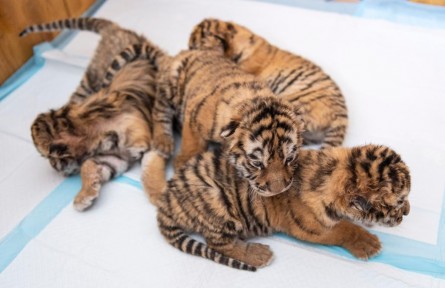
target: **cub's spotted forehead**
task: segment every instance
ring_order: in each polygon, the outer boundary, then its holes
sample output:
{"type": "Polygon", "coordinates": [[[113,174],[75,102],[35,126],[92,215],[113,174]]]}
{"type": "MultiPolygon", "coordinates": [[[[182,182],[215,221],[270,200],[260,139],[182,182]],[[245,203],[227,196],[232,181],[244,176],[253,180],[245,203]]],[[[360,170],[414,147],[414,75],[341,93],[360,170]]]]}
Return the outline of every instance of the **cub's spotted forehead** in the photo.
{"type": "Polygon", "coordinates": [[[263,158],[267,159],[272,158],[276,156],[283,158],[296,154],[300,145],[300,134],[296,131],[282,135],[279,133],[277,133],[277,129],[270,129],[267,133],[263,133],[255,138],[255,133],[250,130],[245,131],[245,133],[241,139],[243,147],[248,157],[253,159],[258,158],[263,158]]]}

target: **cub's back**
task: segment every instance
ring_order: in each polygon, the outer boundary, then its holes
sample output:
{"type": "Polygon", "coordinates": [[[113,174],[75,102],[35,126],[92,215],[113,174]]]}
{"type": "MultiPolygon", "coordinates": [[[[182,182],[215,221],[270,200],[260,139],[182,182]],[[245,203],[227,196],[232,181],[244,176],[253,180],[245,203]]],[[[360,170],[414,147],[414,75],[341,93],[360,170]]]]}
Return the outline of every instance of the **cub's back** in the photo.
{"type": "Polygon", "coordinates": [[[243,71],[233,62],[214,51],[192,50],[194,51],[184,51],[173,58],[171,64],[167,70],[163,71],[159,81],[166,89],[171,91],[172,97],[179,115],[180,119],[189,118],[192,125],[199,125],[198,129],[203,133],[212,135],[210,138],[220,138],[218,129],[214,129],[211,127],[218,127],[229,122],[233,108],[247,99],[271,96],[272,93],[265,83],[256,80],[256,77],[243,71]],[[202,122],[207,122],[214,125],[207,125],[202,122]]]}

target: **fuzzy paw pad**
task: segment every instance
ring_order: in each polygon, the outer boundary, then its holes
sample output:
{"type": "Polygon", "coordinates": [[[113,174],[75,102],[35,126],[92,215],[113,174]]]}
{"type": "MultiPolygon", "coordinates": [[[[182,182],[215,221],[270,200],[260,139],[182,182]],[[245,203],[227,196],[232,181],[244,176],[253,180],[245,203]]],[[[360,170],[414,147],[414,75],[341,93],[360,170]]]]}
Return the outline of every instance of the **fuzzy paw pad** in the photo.
{"type": "Polygon", "coordinates": [[[265,245],[257,243],[248,243],[246,253],[247,259],[244,260],[248,264],[257,267],[257,268],[264,267],[270,264],[273,259],[273,253],[268,245],[265,245]]]}

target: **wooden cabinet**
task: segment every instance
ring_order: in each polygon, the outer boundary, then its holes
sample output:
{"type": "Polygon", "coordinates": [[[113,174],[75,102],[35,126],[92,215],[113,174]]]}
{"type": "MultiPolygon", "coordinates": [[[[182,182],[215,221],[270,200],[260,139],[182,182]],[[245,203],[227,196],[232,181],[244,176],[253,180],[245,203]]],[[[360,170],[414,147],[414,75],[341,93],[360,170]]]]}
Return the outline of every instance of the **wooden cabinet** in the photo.
{"type": "Polygon", "coordinates": [[[27,61],[33,54],[32,47],[37,44],[44,41],[49,41],[55,37],[58,33],[41,33],[31,34],[24,38],[19,38],[18,35],[22,29],[31,24],[35,24],[60,19],[81,16],[96,0],[0,0],[0,85],[27,61]]]}
{"type": "Polygon", "coordinates": [[[411,2],[415,2],[425,4],[438,5],[445,6],[445,0],[410,0],[411,2]]]}

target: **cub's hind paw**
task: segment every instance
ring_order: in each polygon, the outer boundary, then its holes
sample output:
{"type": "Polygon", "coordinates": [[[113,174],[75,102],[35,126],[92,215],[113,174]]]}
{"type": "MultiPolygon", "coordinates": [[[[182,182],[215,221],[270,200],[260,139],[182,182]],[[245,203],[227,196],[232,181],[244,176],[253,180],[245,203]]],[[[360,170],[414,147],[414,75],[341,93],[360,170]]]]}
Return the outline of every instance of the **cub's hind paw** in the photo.
{"type": "Polygon", "coordinates": [[[254,266],[258,268],[264,267],[269,265],[273,259],[273,253],[268,245],[264,245],[259,243],[248,243],[247,246],[246,255],[246,259],[242,260],[247,264],[254,266]]]}
{"type": "Polygon", "coordinates": [[[349,250],[351,254],[360,259],[366,260],[370,258],[379,254],[382,248],[380,241],[377,236],[372,234],[368,232],[364,229],[361,228],[356,230],[356,231],[350,238],[346,240],[344,247],[349,250]]]}
{"type": "Polygon", "coordinates": [[[74,200],[73,205],[76,210],[80,212],[84,211],[93,205],[94,201],[98,196],[98,195],[92,196],[94,195],[86,195],[88,196],[82,195],[77,195],[75,199],[74,200]]]}

